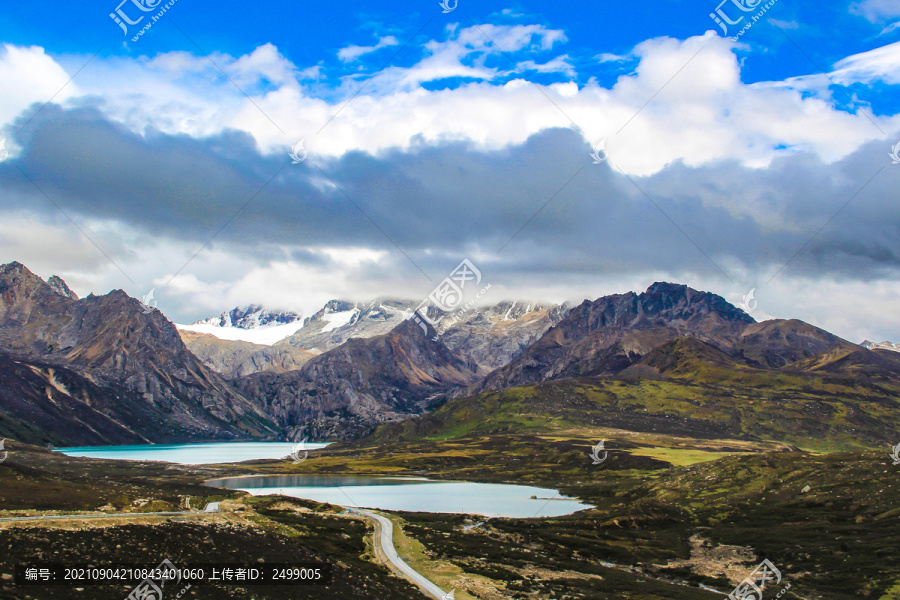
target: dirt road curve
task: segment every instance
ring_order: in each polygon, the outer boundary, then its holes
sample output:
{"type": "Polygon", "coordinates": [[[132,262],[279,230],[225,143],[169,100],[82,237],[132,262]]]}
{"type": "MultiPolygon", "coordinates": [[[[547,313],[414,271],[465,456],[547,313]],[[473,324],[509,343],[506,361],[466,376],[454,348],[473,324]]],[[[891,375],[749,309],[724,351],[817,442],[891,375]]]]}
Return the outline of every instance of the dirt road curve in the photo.
{"type": "MultiPolygon", "coordinates": [[[[435,600],[446,600],[454,598],[450,593],[446,593],[433,583],[412,568],[398,555],[393,544],[393,523],[386,518],[371,512],[348,507],[343,507],[350,512],[361,515],[373,521],[376,525],[375,539],[377,548],[386,559],[401,573],[418,587],[429,597],[435,600]]],[[[136,518],[152,516],[185,516],[215,513],[219,511],[219,502],[211,503],[201,512],[162,512],[54,515],[0,518],[0,522],[75,520],[122,518],[136,518]]]]}
{"type": "Polygon", "coordinates": [[[398,555],[394,546],[392,537],[393,523],[386,518],[371,512],[344,506],[349,512],[363,515],[377,523],[375,535],[376,544],[388,561],[408,579],[418,586],[427,596],[436,600],[444,600],[452,597],[411,567],[398,555]]]}

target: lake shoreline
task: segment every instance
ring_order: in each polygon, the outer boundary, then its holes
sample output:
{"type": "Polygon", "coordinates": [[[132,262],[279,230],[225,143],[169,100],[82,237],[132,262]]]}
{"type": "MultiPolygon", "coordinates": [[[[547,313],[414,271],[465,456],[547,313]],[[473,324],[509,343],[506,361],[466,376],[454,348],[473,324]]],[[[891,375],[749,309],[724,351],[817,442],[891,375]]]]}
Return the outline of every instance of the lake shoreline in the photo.
{"type": "Polygon", "coordinates": [[[171,444],[154,444],[66,447],[53,449],[53,451],[72,457],[138,461],[143,462],[161,462],[186,465],[232,464],[263,460],[271,460],[278,461],[290,458],[292,453],[314,451],[327,447],[329,443],[305,443],[298,450],[298,444],[290,442],[206,442],[171,444]]]}
{"type": "Polygon", "coordinates": [[[475,482],[462,480],[449,481],[420,478],[309,474],[269,474],[209,479],[205,484],[214,488],[246,492],[257,497],[277,495],[341,506],[349,503],[358,508],[367,508],[392,512],[478,515],[490,518],[548,518],[565,516],[595,508],[578,498],[563,496],[556,490],[523,485],[475,482]],[[555,491],[555,496],[547,497],[555,491]]]}

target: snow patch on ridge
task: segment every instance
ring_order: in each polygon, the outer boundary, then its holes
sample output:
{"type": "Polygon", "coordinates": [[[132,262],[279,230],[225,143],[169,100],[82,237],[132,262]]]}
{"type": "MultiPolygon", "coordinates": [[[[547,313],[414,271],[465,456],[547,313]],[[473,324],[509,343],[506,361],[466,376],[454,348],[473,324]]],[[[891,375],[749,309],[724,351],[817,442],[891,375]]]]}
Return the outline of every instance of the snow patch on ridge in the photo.
{"type": "Polygon", "coordinates": [[[269,326],[247,329],[236,327],[225,327],[208,324],[194,324],[190,325],[176,324],[177,329],[213,335],[219,339],[231,341],[244,341],[262,345],[271,345],[294,334],[303,327],[303,321],[296,321],[290,324],[269,326]]]}
{"type": "Polygon", "coordinates": [[[359,309],[354,308],[353,310],[329,313],[322,314],[322,319],[328,323],[319,331],[322,332],[329,332],[337,328],[350,324],[353,320],[355,316],[359,314],[359,309]]]}

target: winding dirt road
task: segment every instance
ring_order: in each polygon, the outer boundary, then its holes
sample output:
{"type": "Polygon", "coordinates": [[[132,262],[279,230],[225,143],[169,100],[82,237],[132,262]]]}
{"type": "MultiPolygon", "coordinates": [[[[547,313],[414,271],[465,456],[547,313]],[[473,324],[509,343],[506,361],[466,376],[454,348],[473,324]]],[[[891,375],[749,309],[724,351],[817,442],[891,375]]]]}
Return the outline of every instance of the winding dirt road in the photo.
{"type": "MultiPolygon", "coordinates": [[[[397,553],[393,543],[393,523],[388,519],[380,515],[367,511],[349,507],[344,507],[348,512],[366,517],[375,523],[375,546],[377,551],[399,572],[407,579],[413,583],[426,595],[434,600],[449,600],[453,598],[452,591],[446,593],[424,576],[408,565],[397,553]]],[[[47,515],[0,518],[0,522],[46,521],[98,519],[137,518],[159,516],[198,516],[219,512],[219,502],[208,503],[204,511],[168,512],[127,513],[55,515],[47,515]]]]}
{"type": "Polygon", "coordinates": [[[393,523],[388,519],[380,515],[367,511],[349,507],[343,507],[350,512],[367,517],[376,524],[375,537],[376,547],[391,564],[409,580],[422,590],[426,595],[435,600],[447,600],[453,598],[452,592],[446,593],[433,583],[408,565],[397,553],[393,543],[393,523]]]}

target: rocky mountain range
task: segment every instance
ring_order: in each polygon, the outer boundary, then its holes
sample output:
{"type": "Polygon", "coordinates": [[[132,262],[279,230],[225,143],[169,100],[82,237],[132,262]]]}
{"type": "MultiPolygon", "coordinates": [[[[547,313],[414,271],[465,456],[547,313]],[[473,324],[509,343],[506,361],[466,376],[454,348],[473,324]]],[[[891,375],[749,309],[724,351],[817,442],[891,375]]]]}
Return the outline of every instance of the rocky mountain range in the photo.
{"type": "MultiPolygon", "coordinates": [[[[182,338],[189,348],[210,368],[228,377],[240,376],[265,371],[283,371],[298,367],[311,357],[335,348],[352,338],[370,338],[387,333],[411,317],[418,304],[414,301],[391,298],[377,298],[366,303],[332,300],[316,313],[304,320],[302,328],[271,345],[267,351],[265,345],[238,340],[218,339],[213,329],[198,332],[181,328],[182,338]]],[[[506,364],[566,314],[569,305],[540,304],[505,301],[472,312],[441,333],[442,340],[451,350],[478,364],[483,369],[492,370],[506,364]]],[[[215,318],[205,319],[194,324],[225,323],[224,315],[230,315],[241,309],[235,309],[215,318]]],[[[257,313],[267,312],[257,305],[257,313]]]]}
{"type": "MultiPolygon", "coordinates": [[[[314,315],[304,319],[301,329],[270,345],[217,337],[219,324],[230,333],[236,323],[249,323],[242,316],[247,309],[236,308],[217,317],[201,320],[190,326],[179,326],[182,339],[189,349],[210,368],[229,379],[266,371],[282,372],[298,368],[312,357],[335,348],[352,338],[370,338],[387,333],[411,317],[418,303],[414,301],[391,298],[377,298],[366,303],[335,300],[330,301],[314,315]]],[[[442,332],[442,341],[453,351],[489,371],[505,365],[566,314],[569,305],[540,304],[505,301],[472,312],[442,332]]],[[[252,305],[254,315],[277,314],[259,306],[252,305]]],[[[271,319],[266,325],[250,329],[271,329],[281,323],[271,319]]]]}
{"type": "Polygon", "coordinates": [[[506,364],[566,314],[567,306],[511,302],[485,307],[454,324],[435,339],[426,340],[420,327],[410,320],[417,302],[390,298],[379,298],[366,303],[333,300],[305,321],[300,331],[268,347],[184,330],[180,332],[188,348],[210,368],[233,381],[234,385],[283,427],[291,438],[350,438],[380,423],[417,415],[477,381],[493,369],[506,364]]]}
{"type": "MultiPolygon", "coordinates": [[[[178,329],[161,314],[119,291],[79,299],[58,276],[44,281],[17,262],[0,267],[0,424],[3,434],[39,443],[88,444],[236,439],[352,439],[365,435],[375,426],[401,421],[427,428],[442,414],[460,430],[487,425],[474,404],[493,397],[492,411],[525,413],[559,403],[579,407],[591,424],[726,435],[726,421],[748,436],[763,436],[746,407],[756,393],[769,400],[785,393],[783,402],[767,409],[791,423],[802,413],[812,420],[844,414],[849,427],[872,432],[893,423],[889,409],[900,387],[900,353],[879,348],[869,350],[799,320],[772,320],[760,323],[719,296],[672,283],[656,283],[643,292],[607,296],[575,306],[511,302],[485,306],[440,333],[410,318],[415,307],[410,301],[382,298],[366,303],[331,301],[288,337],[268,346],[178,329]],[[597,416],[596,407],[614,396],[620,399],[597,416]],[[455,422],[466,414],[477,421],[466,425],[455,422]],[[519,405],[529,396],[538,403],[519,405]]],[[[284,326],[277,313],[255,306],[225,313],[225,326],[267,330],[284,326]]],[[[795,424],[795,428],[817,431],[820,424],[795,424]]],[[[567,409],[565,419],[578,421],[567,409]]]]}
{"type": "MultiPolygon", "coordinates": [[[[736,344],[723,348],[690,334],[661,343],[615,373],[553,377],[537,382],[469,395],[464,393],[425,416],[383,425],[359,443],[365,445],[438,438],[447,439],[513,434],[546,436],[553,431],[573,431],[600,427],[637,432],[703,439],[739,439],[751,441],[776,441],[819,451],[828,451],[884,447],[900,427],[900,353],[862,348],[800,321],[785,320],[749,325],[736,344]],[[784,363],[790,357],[802,357],[794,362],[784,363]]],[[[583,357],[577,356],[578,365],[584,364],[583,357]]]]}
{"type": "Polygon", "coordinates": [[[280,434],[273,422],[222,378],[202,364],[183,344],[175,327],[157,310],[146,312],[142,304],[118,289],[105,295],[78,299],[58,277],[46,282],[15,261],[0,268],[0,366],[5,389],[1,395],[5,433],[37,442],[98,444],[111,443],[272,438],[280,434]]]}

